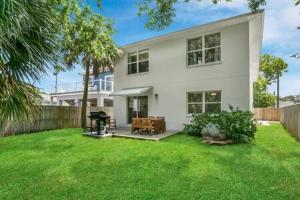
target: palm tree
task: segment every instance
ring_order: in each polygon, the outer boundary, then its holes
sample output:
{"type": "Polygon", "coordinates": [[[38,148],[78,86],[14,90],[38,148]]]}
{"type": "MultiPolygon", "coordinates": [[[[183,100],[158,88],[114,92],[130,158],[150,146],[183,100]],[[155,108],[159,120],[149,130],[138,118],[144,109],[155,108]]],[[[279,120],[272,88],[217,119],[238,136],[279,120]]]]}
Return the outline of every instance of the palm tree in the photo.
{"type": "Polygon", "coordinates": [[[65,23],[63,27],[64,29],[64,35],[62,39],[62,43],[65,62],[69,68],[73,68],[80,59],[85,70],[85,79],[81,115],[81,127],[86,128],[86,112],[88,96],[88,90],[90,74],[90,70],[92,70],[94,75],[98,75],[102,71],[113,71],[114,64],[119,58],[120,52],[114,43],[111,36],[113,32],[112,23],[99,14],[95,14],[89,7],[79,5],[74,2],[61,9],[67,11],[62,16],[65,23]]]}
{"type": "Polygon", "coordinates": [[[84,128],[86,127],[86,112],[88,97],[88,92],[90,73],[90,69],[92,69],[93,73],[94,76],[98,76],[101,70],[102,71],[112,71],[114,70],[113,63],[117,61],[120,53],[118,53],[118,51],[114,52],[114,48],[112,52],[107,51],[103,51],[102,54],[103,54],[103,58],[98,59],[91,54],[85,54],[85,55],[82,60],[83,66],[85,70],[85,78],[83,96],[82,102],[81,119],[81,127],[84,128]]]}
{"type": "Polygon", "coordinates": [[[53,53],[56,49],[55,42],[55,14],[51,5],[47,1],[35,0],[2,0],[0,3],[0,87],[0,122],[10,119],[18,119],[31,118],[32,110],[40,101],[41,97],[38,89],[34,87],[32,83],[39,81],[42,76],[45,75],[51,63],[53,53]]]}

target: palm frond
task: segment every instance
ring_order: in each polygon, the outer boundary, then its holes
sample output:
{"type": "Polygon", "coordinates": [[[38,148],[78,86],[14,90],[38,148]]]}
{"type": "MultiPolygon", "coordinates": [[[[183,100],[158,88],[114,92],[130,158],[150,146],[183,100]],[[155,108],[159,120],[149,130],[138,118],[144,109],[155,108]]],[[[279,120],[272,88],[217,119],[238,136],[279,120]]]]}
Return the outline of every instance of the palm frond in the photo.
{"type": "Polygon", "coordinates": [[[30,118],[33,107],[39,103],[40,97],[39,92],[36,88],[29,84],[30,81],[38,81],[42,76],[46,74],[52,63],[53,57],[53,53],[56,49],[55,37],[56,33],[55,24],[56,15],[51,4],[45,0],[3,0],[0,4],[0,80],[0,120],[30,118]]]}
{"type": "Polygon", "coordinates": [[[35,107],[41,103],[42,98],[38,89],[29,84],[25,83],[21,81],[16,81],[8,79],[0,79],[0,106],[1,110],[0,115],[0,124],[7,120],[12,120],[31,119],[32,117],[32,113],[36,112],[37,107],[35,107]]]}

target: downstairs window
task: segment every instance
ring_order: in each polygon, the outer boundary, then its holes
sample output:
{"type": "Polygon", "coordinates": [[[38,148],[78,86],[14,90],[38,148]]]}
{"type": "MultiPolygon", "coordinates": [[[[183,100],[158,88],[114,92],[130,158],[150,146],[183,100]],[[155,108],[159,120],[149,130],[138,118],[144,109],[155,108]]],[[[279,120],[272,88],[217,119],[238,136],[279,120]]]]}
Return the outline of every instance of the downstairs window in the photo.
{"type": "Polygon", "coordinates": [[[221,111],[221,91],[207,91],[205,92],[188,92],[187,95],[187,110],[188,114],[199,113],[207,112],[210,113],[217,113],[221,111]]]}

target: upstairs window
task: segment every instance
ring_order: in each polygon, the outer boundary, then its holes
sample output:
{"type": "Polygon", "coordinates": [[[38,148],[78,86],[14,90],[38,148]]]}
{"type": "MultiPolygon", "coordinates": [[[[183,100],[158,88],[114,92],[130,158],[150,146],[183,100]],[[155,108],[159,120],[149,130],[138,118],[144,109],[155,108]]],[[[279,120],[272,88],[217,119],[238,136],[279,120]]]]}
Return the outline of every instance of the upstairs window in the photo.
{"type": "Polygon", "coordinates": [[[216,33],[216,34],[205,35],[204,37],[200,37],[188,40],[187,59],[187,65],[190,66],[202,64],[207,63],[212,63],[221,61],[221,38],[220,33],[216,33]]]}
{"type": "Polygon", "coordinates": [[[205,63],[209,63],[221,61],[221,48],[220,33],[215,34],[207,35],[205,37],[205,63]]]}
{"type": "Polygon", "coordinates": [[[193,65],[202,64],[203,62],[203,52],[202,37],[197,38],[188,40],[188,65],[193,65]]]}
{"type": "Polygon", "coordinates": [[[149,71],[149,55],[148,50],[143,50],[134,52],[128,54],[128,74],[135,74],[147,72],[149,71]]]}
{"type": "Polygon", "coordinates": [[[210,113],[217,113],[221,111],[221,92],[219,91],[211,91],[207,92],[188,92],[187,95],[187,106],[188,114],[199,113],[207,112],[210,113]]]}

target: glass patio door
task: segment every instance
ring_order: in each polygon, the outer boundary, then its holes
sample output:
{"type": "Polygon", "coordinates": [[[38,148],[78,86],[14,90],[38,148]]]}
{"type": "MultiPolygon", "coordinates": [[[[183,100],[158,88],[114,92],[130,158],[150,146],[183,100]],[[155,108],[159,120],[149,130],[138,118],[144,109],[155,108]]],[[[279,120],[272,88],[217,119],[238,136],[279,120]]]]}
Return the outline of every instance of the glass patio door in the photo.
{"type": "Polygon", "coordinates": [[[141,118],[148,117],[148,96],[133,96],[131,97],[126,97],[128,98],[127,101],[128,119],[128,124],[131,124],[132,120],[133,117],[137,117],[141,118]]]}

